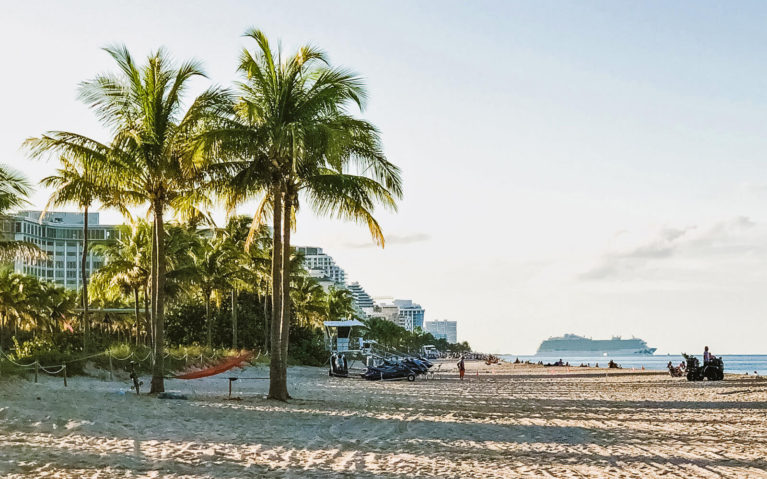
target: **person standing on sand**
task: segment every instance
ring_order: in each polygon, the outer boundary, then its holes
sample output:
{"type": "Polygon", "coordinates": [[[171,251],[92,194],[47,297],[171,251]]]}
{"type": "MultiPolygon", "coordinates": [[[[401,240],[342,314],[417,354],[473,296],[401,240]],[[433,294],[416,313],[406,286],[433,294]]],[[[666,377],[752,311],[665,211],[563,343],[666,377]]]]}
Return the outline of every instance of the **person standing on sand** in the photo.
{"type": "Polygon", "coordinates": [[[462,381],[464,379],[465,369],[464,357],[462,354],[459,361],[457,364],[459,372],[459,376],[462,381]]]}

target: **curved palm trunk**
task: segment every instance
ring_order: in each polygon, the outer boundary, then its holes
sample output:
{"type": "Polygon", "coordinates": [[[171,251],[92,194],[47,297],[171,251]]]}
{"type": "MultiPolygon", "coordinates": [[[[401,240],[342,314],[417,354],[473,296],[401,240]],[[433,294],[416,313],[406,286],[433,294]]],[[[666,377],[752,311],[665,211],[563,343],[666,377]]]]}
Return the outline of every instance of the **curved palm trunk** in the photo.
{"type": "Polygon", "coordinates": [[[156,305],[154,314],[155,332],[155,336],[154,353],[150,394],[164,392],[164,317],[165,283],[165,251],[163,213],[163,204],[158,200],[155,205],[155,222],[156,260],[157,266],[155,282],[155,290],[153,293],[156,299],[156,305]]]}
{"type": "Polygon", "coordinates": [[[287,398],[290,398],[287,388],[287,369],[289,337],[291,322],[290,274],[291,244],[292,209],[293,203],[289,190],[284,197],[283,211],[282,272],[282,294],[283,298],[282,303],[281,340],[281,353],[284,365],[281,372],[287,398]]]}
{"type": "Polygon", "coordinates": [[[273,234],[272,257],[272,294],[270,362],[270,384],[268,398],[286,401],[288,396],[286,383],[282,371],[286,366],[282,356],[281,342],[282,290],[282,221],[283,217],[282,198],[282,188],[276,184],[273,188],[274,207],[273,212],[273,234]]]}
{"type": "Polygon", "coordinates": [[[81,259],[82,294],[83,317],[84,329],[84,349],[87,351],[90,345],[89,307],[88,302],[88,283],[87,266],[88,244],[88,206],[84,206],[84,213],[83,240],[83,247],[81,259]]]}

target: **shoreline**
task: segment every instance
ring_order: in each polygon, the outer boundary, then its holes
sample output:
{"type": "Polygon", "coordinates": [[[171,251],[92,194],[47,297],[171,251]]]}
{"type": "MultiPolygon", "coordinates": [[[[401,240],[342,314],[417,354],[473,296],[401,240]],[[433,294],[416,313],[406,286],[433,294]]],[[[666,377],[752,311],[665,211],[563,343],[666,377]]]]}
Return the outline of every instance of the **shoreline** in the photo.
{"type": "MultiPolygon", "coordinates": [[[[268,381],[234,381],[233,400],[227,400],[227,375],[187,381],[168,380],[168,390],[188,395],[188,400],[164,400],[132,393],[124,380],[109,381],[85,376],[72,377],[66,389],[57,378],[41,376],[39,384],[21,379],[0,379],[0,476],[12,478],[147,477],[196,478],[284,477],[423,478],[594,477],[649,478],[672,477],[767,477],[767,461],[762,457],[767,441],[767,383],[760,378],[733,378],[725,381],[690,383],[683,379],[651,374],[534,375],[534,371],[519,368],[511,374],[483,373],[484,362],[466,362],[471,373],[461,382],[454,371],[443,371],[441,379],[387,382],[331,378],[324,368],[290,367],[288,381],[293,400],[287,403],[265,400],[268,381]]],[[[231,375],[261,377],[268,369],[257,365],[231,375]]]]}

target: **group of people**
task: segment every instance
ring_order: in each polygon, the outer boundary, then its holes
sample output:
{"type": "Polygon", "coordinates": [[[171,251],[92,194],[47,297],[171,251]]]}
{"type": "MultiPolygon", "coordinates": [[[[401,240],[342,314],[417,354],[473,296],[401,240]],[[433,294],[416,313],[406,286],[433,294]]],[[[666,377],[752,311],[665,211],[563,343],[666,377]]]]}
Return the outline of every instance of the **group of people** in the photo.
{"type": "MultiPolygon", "coordinates": [[[[682,377],[686,375],[687,369],[687,365],[683,360],[679,365],[674,367],[672,361],[668,361],[667,367],[672,377],[682,377]]],[[[716,358],[710,351],[708,346],[705,345],[703,355],[703,364],[704,366],[716,358]]]]}

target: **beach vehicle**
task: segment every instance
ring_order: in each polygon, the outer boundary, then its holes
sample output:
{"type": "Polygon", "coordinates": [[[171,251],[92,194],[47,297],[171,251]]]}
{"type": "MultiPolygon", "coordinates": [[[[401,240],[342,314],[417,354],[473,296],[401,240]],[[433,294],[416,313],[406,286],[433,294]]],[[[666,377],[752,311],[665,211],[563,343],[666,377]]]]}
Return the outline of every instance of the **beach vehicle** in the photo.
{"type": "Polygon", "coordinates": [[[424,358],[429,359],[439,359],[440,353],[434,345],[424,345],[422,348],[421,354],[424,358]]]}
{"type": "Polygon", "coordinates": [[[686,376],[688,381],[701,381],[706,378],[710,381],[724,380],[724,366],[722,358],[714,358],[705,364],[701,365],[697,357],[685,354],[683,354],[687,365],[687,372],[686,376]]]}

